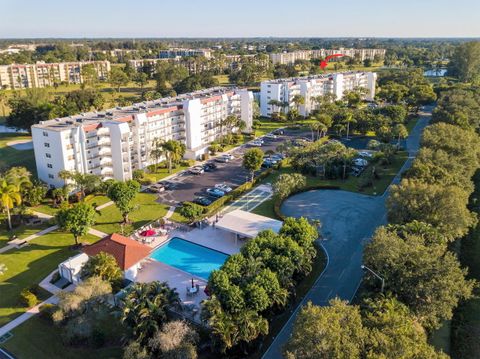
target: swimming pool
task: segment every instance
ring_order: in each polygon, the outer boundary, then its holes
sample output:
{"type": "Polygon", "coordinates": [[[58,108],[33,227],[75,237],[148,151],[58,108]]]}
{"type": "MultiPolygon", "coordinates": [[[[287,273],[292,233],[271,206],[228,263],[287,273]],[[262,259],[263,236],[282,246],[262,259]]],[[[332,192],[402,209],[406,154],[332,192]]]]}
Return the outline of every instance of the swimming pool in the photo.
{"type": "Polygon", "coordinates": [[[150,256],[153,259],[207,280],[211,272],[216,269],[219,269],[228,257],[226,254],[190,242],[174,236],[173,238],[152,252],[150,256]]]}

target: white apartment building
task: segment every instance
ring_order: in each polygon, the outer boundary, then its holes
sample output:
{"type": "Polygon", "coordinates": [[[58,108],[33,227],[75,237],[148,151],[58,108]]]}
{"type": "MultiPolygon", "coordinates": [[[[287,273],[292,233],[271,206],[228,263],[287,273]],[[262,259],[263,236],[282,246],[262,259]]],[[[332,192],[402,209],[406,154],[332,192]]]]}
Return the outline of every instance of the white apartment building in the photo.
{"type": "Polygon", "coordinates": [[[377,74],[372,72],[345,72],[341,73],[336,73],[295,78],[280,79],[265,81],[261,82],[260,101],[260,111],[262,116],[269,117],[275,112],[284,111],[288,113],[289,107],[294,105],[293,101],[294,95],[301,95],[305,100],[305,104],[298,107],[301,116],[308,116],[312,111],[316,109],[317,104],[314,98],[330,93],[335,94],[337,99],[341,99],[346,91],[352,90],[359,87],[366,88],[368,92],[365,99],[370,101],[374,100],[377,74]],[[286,105],[285,108],[280,109],[271,104],[272,99],[286,105]]]}
{"type": "Polygon", "coordinates": [[[184,57],[203,56],[208,59],[212,56],[212,51],[209,49],[198,49],[178,48],[171,48],[167,50],[161,50],[159,53],[159,58],[169,58],[184,57]]]}
{"type": "Polygon", "coordinates": [[[99,79],[106,79],[110,70],[110,61],[86,61],[82,62],[74,62],[52,63],[38,62],[35,64],[22,64],[0,65],[0,88],[13,89],[31,88],[51,86],[55,83],[66,82],[64,83],[75,84],[82,83],[83,79],[81,73],[82,67],[89,65],[93,65],[98,75],[99,79]]]}
{"type": "Polygon", "coordinates": [[[153,163],[150,153],[155,139],[180,141],[186,145],[185,159],[195,159],[207,152],[210,143],[226,133],[226,128],[219,123],[230,115],[236,115],[246,123],[247,130],[251,129],[253,112],[253,94],[249,90],[217,87],[173,97],[144,102],[127,107],[119,107],[101,112],[86,113],[74,116],[44,121],[31,127],[38,177],[52,187],[64,186],[64,181],[57,176],[59,171],[64,170],[95,174],[107,179],[127,180],[132,178],[132,174],[135,169],[143,169],[153,163]]]}
{"type": "Polygon", "coordinates": [[[357,57],[363,62],[366,58],[373,60],[377,56],[381,58],[384,58],[386,51],[385,49],[372,49],[339,48],[337,49],[329,49],[307,50],[303,50],[291,52],[277,53],[272,53],[269,55],[273,64],[294,64],[297,60],[301,60],[322,59],[329,55],[338,54],[343,54],[349,57],[357,57]]]}

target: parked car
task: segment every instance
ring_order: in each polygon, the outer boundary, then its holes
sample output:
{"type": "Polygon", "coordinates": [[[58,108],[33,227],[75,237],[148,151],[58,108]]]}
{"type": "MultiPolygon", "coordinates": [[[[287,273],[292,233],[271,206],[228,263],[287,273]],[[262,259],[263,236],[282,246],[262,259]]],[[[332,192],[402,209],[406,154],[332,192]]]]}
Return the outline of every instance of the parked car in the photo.
{"type": "Polygon", "coordinates": [[[225,184],[217,184],[213,187],[217,188],[226,193],[228,193],[232,191],[232,188],[228,186],[225,184]]]}
{"type": "Polygon", "coordinates": [[[250,144],[248,145],[256,147],[260,147],[264,144],[262,142],[258,140],[255,140],[248,143],[250,144]]]}
{"type": "Polygon", "coordinates": [[[271,160],[267,158],[263,161],[262,166],[264,168],[270,168],[276,164],[271,160]]]}
{"type": "Polygon", "coordinates": [[[163,185],[165,190],[168,190],[173,189],[174,185],[175,184],[169,181],[161,181],[157,183],[163,185]]]}
{"type": "Polygon", "coordinates": [[[194,203],[204,206],[207,206],[211,204],[212,202],[213,201],[205,197],[198,197],[194,199],[193,202],[194,203]]]}
{"type": "Polygon", "coordinates": [[[273,133],[269,133],[264,136],[264,137],[268,139],[277,139],[277,135],[276,135],[273,133]]]}
{"type": "Polygon", "coordinates": [[[358,154],[359,156],[366,157],[370,158],[374,156],[373,155],[371,152],[365,151],[359,151],[358,154]]]}
{"type": "Polygon", "coordinates": [[[216,169],[212,167],[207,164],[204,164],[202,167],[205,172],[211,172],[215,170],[216,169]]]}
{"type": "Polygon", "coordinates": [[[216,166],[215,162],[210,161],[209,163],[208,161],[205,165],[213,169],[217,169],[217,164],[216,166]]]}
{"type": "Polygon", "coordinates": [[[216,158],[215,159],[216,162],[225,163],[229,162],[229,158],[224,156],[223,154],[222,156],[220,156],[216,158]]]}
{"type": "Polygon", "coordinates": [[[228,153],[226,154],[222,155],[230,160],[236,159],[235,158],[232,154],[228,153]]]}
{"type": "Polygon", "coordinates": [[[159,193],[165,191],[165,186],[159,183],[157,183],[150,185],[148,188],[149,191],[155,193],[159,193]]]}
{"type": "Polygon", "coordinates": [[[201,166],[195,166],[189,169],[189,173],[195,175],[200,175],[204,173],[204,168],[201,166]]]}
{"type": "Polygon", "coordinates": [[[211,196],[217,198],[223,197],[225,194],[225,192],[217,188],[209,188],[205,191],[211,196]]]}
{"type": "Polygon", "coordinates": [[[278,130],[274,130],[272,133],[272,134],[277,135],[283,135],[284,133],[283,129],[276,129],[278,130]]]}
{"type": "Polygon", "coordinates": [[[360,167],[366,167],[368,165],[368,161],[362,158],[355,158],[353,162],[355,166],[360,167]]]}

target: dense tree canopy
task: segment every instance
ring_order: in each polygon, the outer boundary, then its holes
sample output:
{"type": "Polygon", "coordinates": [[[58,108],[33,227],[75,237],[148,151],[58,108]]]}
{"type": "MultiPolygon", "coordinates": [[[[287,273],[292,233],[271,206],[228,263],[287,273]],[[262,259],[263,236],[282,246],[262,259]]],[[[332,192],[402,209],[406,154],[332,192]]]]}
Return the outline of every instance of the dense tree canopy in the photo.
{"type": "Polygon", "coordinates": [[[366,247],[364,255],[365,264],[380,274],[384,278],[386,291],[391,292],[402,302],[406,304],[417,317],[424,327],[430,330],[438,328],[442,320],[451,319],[454,309],[460,300],[467,299],[472,295],[473,282],[465,279],[466,270],[461,269],[455,255],[447,251],[445,243],[427,243],[425,237],[412,234],[404,234],[402,238],[394,231],[379,227],[372,240],[366,247]]]}

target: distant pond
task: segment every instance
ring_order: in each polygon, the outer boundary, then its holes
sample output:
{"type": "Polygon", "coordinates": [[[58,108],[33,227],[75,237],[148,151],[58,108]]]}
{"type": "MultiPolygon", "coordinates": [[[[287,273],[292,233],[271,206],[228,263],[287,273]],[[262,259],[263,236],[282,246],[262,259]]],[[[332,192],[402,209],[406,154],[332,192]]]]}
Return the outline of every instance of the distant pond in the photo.
{"type": "Polygon", "coordinates": [[[424,71],[424,76],[429,77],[442,77],[446,75],[447,71],[447,69],[432,69],[424,71]]]}
{"type": "Polygon", "coordinates": [[[5,125],[0,124],[0,133],[27,133],[27,131],[20,129],[18,129],[14,127],[9,127],[5,125]]]}

